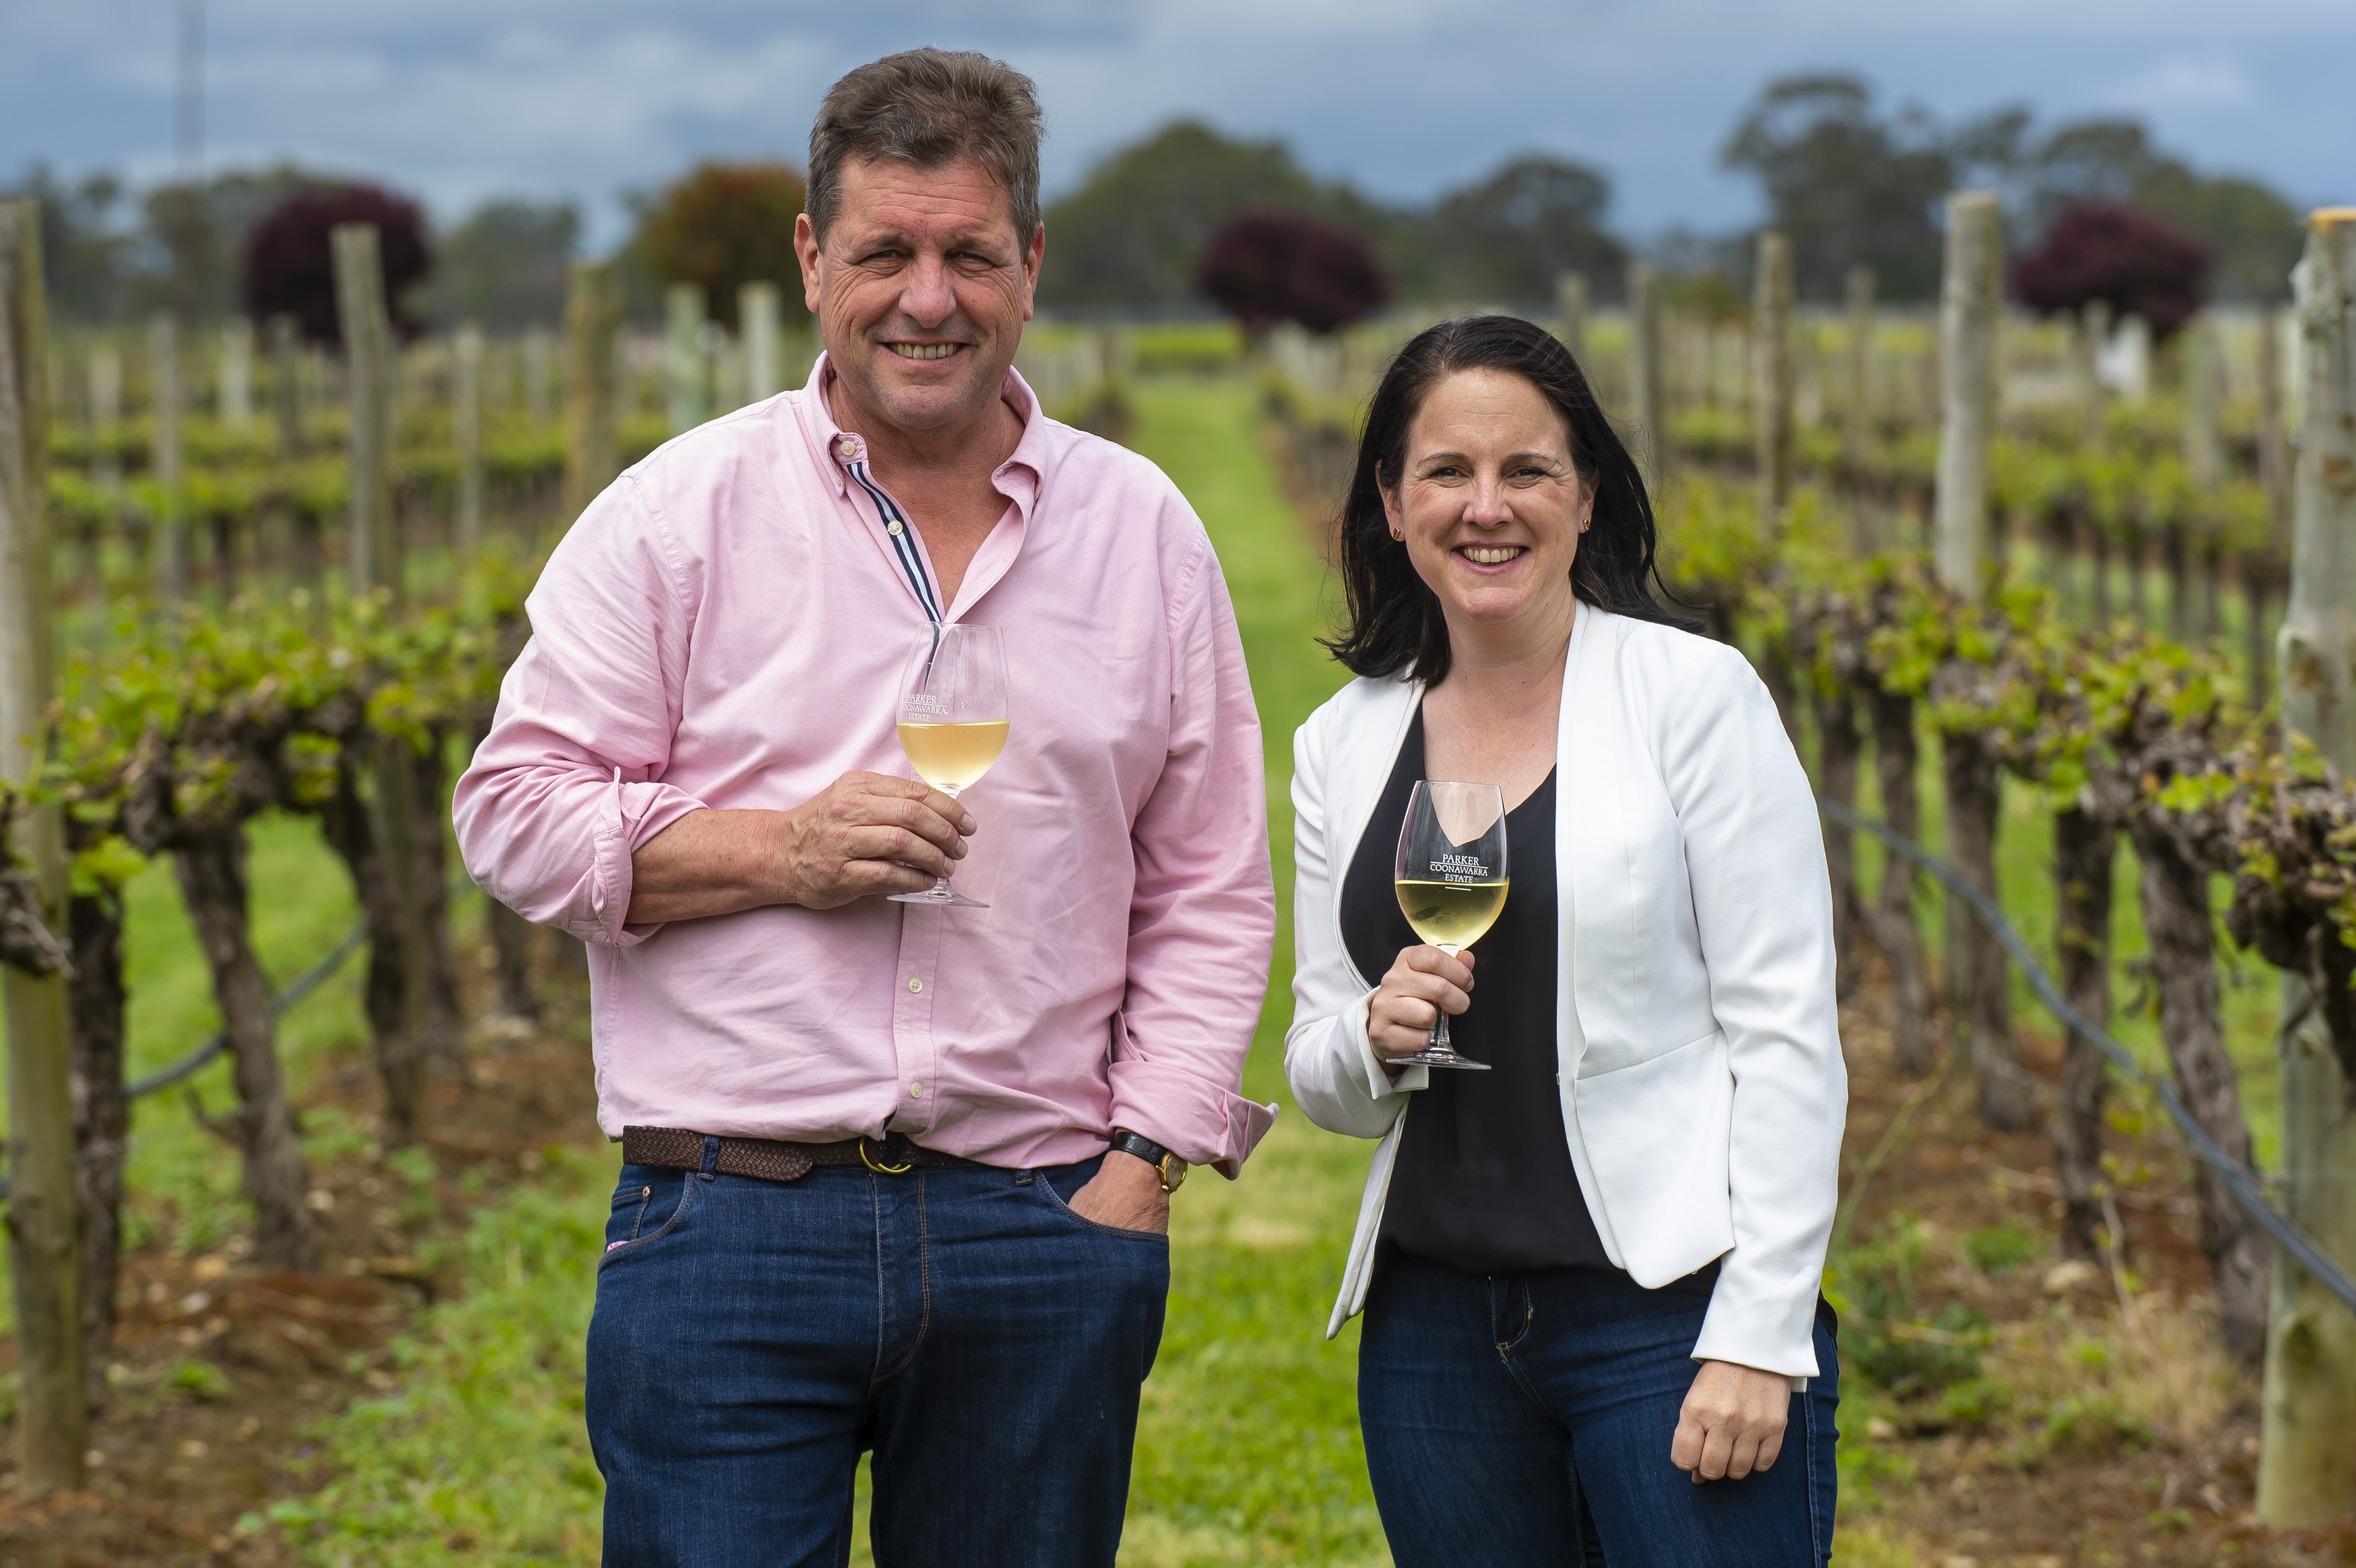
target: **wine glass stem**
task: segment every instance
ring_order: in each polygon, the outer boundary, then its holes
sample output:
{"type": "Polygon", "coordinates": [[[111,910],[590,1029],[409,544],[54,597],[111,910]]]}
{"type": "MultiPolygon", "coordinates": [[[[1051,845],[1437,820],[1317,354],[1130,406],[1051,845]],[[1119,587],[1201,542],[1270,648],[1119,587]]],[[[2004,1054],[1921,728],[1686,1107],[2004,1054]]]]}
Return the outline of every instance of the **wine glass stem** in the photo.
{"type": "MultiPolygon", "coordinates": [[[[950,875],[944,873],[937,878],[936,885],[932,891],[933,897],[944,899],[954,897],[954,891],[951,886],[950,875]]],[[[958,791],[952,789],[945,789],[941,792],[946,794],[954,801],[958,797],[958,791]]]]}
{"type": "MultiPolygon", "coordinates": [[[[1452,1053],[1449,1025],[1450,1014],[1443,1008],[1439,1008],[1428,1049],[1436,1051],[1452,1053]]],[[[1462,948],[1447,944],[1438,944],[1442,952],[1452,958],[1462,948]]]]}

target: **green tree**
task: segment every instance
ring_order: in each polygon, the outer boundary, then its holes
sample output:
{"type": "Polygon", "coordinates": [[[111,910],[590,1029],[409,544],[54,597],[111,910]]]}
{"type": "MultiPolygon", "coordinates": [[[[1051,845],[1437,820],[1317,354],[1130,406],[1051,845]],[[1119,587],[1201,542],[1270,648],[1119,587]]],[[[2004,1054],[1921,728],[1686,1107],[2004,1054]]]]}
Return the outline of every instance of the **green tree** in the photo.
{"type": "Polygon", "coordinates": [[[46,165],[36,163],[5,196],[37,202],[40,212],[43,272],[49,308],[60,321],[87,324],[120,320],[125,312],[125,264],[134,239],[117,216],[126,193],[121,177],[101,171],[69,185],[46,165]]]}
{"type": "Polygon", "coordinates": [[[1723,165],[1752,174],[1762,184],[1772,224],[1792,239],[1797,293],[1805,299],[1839,298],[1847,272],[1859,262],[1875,269],[1883,298],[1915,301],[1933,296],[1943,251],[1933,220],[1933,204],[1954,186],[1956,167],[1945,137],[1924,112],[1910,106],[1887,118],[1877,112],[1869,85],[1853,74],[1794,75],[1771,81],[1740,120],[1720,154],[1723,165]]]}
{"type": "Polygon", "coordinates": [[[779,161],[731,164],[706,161],[642,207],[632,247],[643,266],[661,283],[691,283],[702,288],[711,315],[733,329],[736,324],[739,288],[749,282],[773,282],[798,299],[798,267],[793,250],[794,221],[803,209],[807,190],[801,172],[779,161]]]}
{"type": "Polygon", "coordinates": [[[1608,177],[1585,165],[1534,152],[1513,158],[1479,183],[1442,196],[1425,221],[1433,271],[1424,288],[1446,299],[1530,304],[1552,301],[1558,273],[1567,270],[1583,271],[1600,297],[1616,296],[1628,254],[1625,247],[1604,229],[1602,219],[1611,197],[1608,177]]]}
{"type": "Polygon", "coordinates": [[[1197,299],[1194,281],[1197,260],[1220,225],[1245,209],[1330,213],[1334,197],[1298,165],[1283,142],[1230,139],[1198,121],[1181,120],[1097,163],[1076,190],[1050,206],[1045,215],[1048,243],[1041,289],[1042,304],[1059,309],[1181,306],[1197,299]]]}
{"type": "Polygon", "coordinates": [[[580,213],[570,201],[539,203],[517,197],[486,201],[442,240],[427,303],[430,314],[444,324],[471,319],[496,332],[557,324],[562,315],[569,264],[579,246],[580,213]]]}

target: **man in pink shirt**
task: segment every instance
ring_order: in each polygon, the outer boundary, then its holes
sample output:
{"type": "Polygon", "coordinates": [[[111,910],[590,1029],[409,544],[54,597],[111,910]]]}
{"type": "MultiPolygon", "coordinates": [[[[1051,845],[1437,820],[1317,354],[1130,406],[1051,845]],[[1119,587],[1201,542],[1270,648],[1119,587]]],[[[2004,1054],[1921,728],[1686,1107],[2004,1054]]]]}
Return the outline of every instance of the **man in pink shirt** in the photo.
{"type": "Polygon", "coordinates": [[[605,1563],[705,1568],[843,1561],[858,1454],[874,1451],[873,1541],[882,1564],[1110,1564],[1119,1538],[1141,1387],[1157,1347],[1167,1285],[1167,1196],[1191,1164],[1235,1175],[1274,1115],[1235,1093],[1266,981],[1273,923],[1259,731],[1219,564],[1188,504],[1150,462],[1047,419],[1011,365],[1044,257],[1032,84],[1001,63],[923,49],[861,67],[830,91],[811,133],[809,198],[796,243],[826,348],[807,386],[689,432],[626,473],[574,523],[529,601],[534,637],[505,682],[497,722],[456,790],[455,823],[469,871],[510,907],[589,942],[601,1125],[625,1146],[588,1349],[588,1426],[607,1484],[605,1563]],[[1012,724],[1001,759],[957,801],[912,781],[895,740],[897,682],[911,648],[944,622],[1003,629],[1012,724]],[[949,871],[980,909],[889,902],[949,871]]]}

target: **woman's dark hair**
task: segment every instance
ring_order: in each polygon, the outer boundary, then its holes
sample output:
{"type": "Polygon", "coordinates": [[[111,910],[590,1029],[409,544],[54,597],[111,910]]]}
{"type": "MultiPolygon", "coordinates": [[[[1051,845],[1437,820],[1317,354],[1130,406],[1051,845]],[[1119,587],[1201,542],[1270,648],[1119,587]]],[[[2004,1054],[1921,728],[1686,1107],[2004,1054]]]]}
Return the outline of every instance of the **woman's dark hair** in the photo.
{"type": "Polygon", "coordinates": [[[1486,315],[1443,322],[1419,334],[1399,350],[1372,399],[1341,520],[1338,552],[1349,617],[1343,635],[1324,644],[1354,675],[1380,677],[1405,671],[1431,685],[1446,677],[1451,658],[1447,625],[1437,597],[1418,574],[1405,548],[1390,538],[1382,491],[1400,484],[1409,427],[1431,390],[1451,375],[1482,369],[1515,375],[1530,382],[1559,413],[1569,428],[1573,468],[1595,496],[1590,531],[1580,540],[1570,578],[1579,601],[1636,619],[1697,630],[1699,624],[1665,611],[1648,586],[1659,582],[1663,597],[1676,600],[1656,572],[1655,517],[1638,466],[1605,416],[1576,359],[1553,335],[1517,316],[1486,315]]]}

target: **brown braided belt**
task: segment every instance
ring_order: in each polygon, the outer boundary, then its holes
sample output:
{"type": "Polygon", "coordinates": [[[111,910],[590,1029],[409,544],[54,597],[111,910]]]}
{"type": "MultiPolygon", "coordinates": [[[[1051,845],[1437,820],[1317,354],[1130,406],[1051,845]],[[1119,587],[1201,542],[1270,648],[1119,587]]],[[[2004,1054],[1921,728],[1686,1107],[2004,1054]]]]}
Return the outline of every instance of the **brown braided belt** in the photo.
{"type": "MultiPolygon", "coordinates": [[[[913,1169],[938,1169],[977,1167],[980,1162],[922,1147],[895,1132],[880,1140],[859,1138],[826,1144],[809,1144],[736,1136],[721,1136],[714,1171],[784,1183],[798,1180],[814,1168],[862,1168],[883,1174],[902,1174],[913,1169]]],[[[665,1168],[701,1169],[707,1135],[685,1129],[626,1125],[622,1143],[626,1162],[665,1168]]]]}

